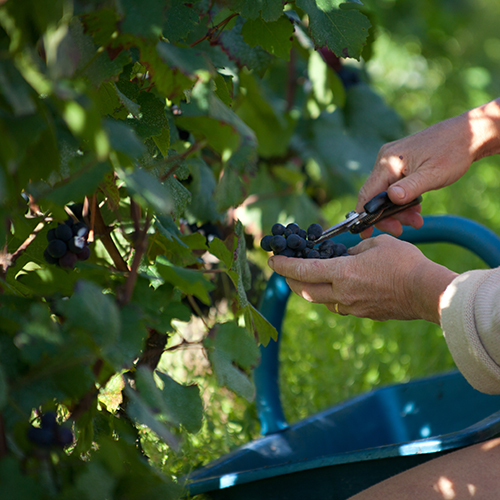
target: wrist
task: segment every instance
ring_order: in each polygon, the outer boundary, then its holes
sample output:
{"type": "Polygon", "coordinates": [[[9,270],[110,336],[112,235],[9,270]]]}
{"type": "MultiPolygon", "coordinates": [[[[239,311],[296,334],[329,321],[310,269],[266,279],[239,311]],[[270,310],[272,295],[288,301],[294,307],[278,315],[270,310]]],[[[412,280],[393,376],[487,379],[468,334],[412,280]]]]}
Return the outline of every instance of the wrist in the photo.
{"type": "Polygon", "coordinates": [[[469,124],[471,137],[470,146],[470,153],[473,161],[476,161],[484,157],[500,153],[500,99],[496,99],[469,111],[464,114],[467,118],[469,124]]]}
{"type": "Polygon", "coordinates": [[[441,298],[449,284],[453,281],[458,274],[441,265],[429,260],[425,260],[415,270],[415,289],[416,293],[415,302],[418,306],[418,317],[425,320],[439,324],[441,319],[441,310],[440,306],[441,298]]]}

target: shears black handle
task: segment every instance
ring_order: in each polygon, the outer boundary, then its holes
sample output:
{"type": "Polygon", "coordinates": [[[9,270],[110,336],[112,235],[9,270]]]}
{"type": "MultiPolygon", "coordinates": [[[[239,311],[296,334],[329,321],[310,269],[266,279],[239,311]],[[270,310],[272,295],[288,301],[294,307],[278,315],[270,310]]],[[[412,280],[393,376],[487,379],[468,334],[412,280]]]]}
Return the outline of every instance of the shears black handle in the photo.
{"type": "Polygon", "coordinates": [[[400,212],[408,208],[419,204],[422,200],[422,196],[419,196],[409,203],[402,205],[395,204],[390,200],[386,191],[385,191],[378,194],[364,205],[364,210],[367,215],[349,229],[352,234],[357,234],[374,225],[381,220],[400,212]]]}

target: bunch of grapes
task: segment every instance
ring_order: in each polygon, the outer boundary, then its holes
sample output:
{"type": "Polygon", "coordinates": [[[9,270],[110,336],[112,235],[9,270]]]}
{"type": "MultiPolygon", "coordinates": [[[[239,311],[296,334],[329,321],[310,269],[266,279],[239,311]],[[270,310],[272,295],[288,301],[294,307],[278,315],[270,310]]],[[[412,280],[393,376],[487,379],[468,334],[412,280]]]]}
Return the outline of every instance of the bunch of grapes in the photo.
{"type": "Polygon", "coordinates": [[[73,442],[73,433],[68,427],[60,426],[57,422],[55,412],[48,412],[40,417],[40,427],[31,426],[28,431],[28,439],[34,444],[39,447],[44,448],[58,447],[63,448],[69,445],[73,442]]]}
{"type": "Polygon", "coordinates": [[[56,227],[49,230],[47,234],[48,245],[44,252],[44,258],[50,264],[55,264],[65,268],[73,268],[78,260],[87,260],[90,256],[90,251],[87,240],[89,229],[87,225],[81,220],[75,222],[73,218],[69,218],[63,223],[59,223],[56,227]]]}
{"type": "Polygon", "coordinates": [[[291,223],[285,226],[276,222],[271,229],[271,234],[263,237],[261,241],[261,248],[268,252],[272,251],[274,255],[283,255],[289,257],[319,259],[325,259],[348,255],[346,245],[339,243],[335,243],[331,240],[326,240],[322,242],[316,247],[316,240],[319,239],[323,232],[321,225],[316,223],[310,225],[307,230],[302,229],[295,223],[291,223]]]}

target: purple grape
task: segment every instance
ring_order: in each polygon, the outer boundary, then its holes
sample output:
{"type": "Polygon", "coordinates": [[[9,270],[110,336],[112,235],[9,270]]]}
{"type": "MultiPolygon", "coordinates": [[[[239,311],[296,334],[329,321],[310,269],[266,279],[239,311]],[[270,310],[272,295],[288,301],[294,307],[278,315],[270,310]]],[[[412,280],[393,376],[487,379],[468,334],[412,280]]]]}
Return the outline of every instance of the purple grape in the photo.
{"type": "Polygon", "coordinates": [[[87,260],[90,256],[90,248],[87,246],[85,246],[80,253],[77,254],[77,259],[81,261],[83,261],[87,260]]]}
{"type": "Polygon", "coordinates": [[[66,254],[59,259],[59,265],[64,268],[73,268],[75,264],[78,259],[77,255],[71,252],[67,252],[66,254]]]}
{"type": "Polygon", "coordinates": [[[263,237],[260,243],[261,248],[267,252],[273,251],[270,245],[271,239],[274,237],[271,235],[267,235],[263,237]]]}
{"type": "Polygon", "coordinates": [[[317,250],[313,249],[308,253],[307,258],[310,259],[318,259],[320,258],[320,254],[317,250]]]}
{"type": "Polygon", "coordinates": [[[309,240],[314,241],[319,238],[322,235],[323,231],[321,224],[313,223],[308,227],[307,232],[307,233],[309,240]]]}
{"type": "Polygon", "coordinates": [[[273,236],[282,235],[283,235],[285,231],[285,228],[282,224],[278,223],[277,223],[272,226],[271,233],[273,236]]]}
{"type": "Polygon", "coordinates": [[[66,254],[67,252],[67,244],[63,241],[59,239],[54,239],[48,243],[47,250],[48,253],[51,257],[56,258],[60,258],[66,254]]]}
{"type": "Polygon", "coordinates": [[[286,229],[289,229],[291,232],[291,234],[296,234],[299,232],[300,228],[296,223],[291,223],[286,226],[286,229]]]}
{"type": "Polygon", "coordinates": [[[274,235],[276,236],[273,236],[270,242],[270,245],[272,249],[275,253],[278,253],[282,251],[287,247],[287,243],[285,238],[283,236],[279,235],[274,235]]]}
{"type": "Polygon", "coordinates": [[[57,239],[61,240],[65,242],[69,241],[72,238],[73,234],[71,227],[65,224],[59,224],[56,228],[55,230],[55,234],[57,238],[57,239]]]}

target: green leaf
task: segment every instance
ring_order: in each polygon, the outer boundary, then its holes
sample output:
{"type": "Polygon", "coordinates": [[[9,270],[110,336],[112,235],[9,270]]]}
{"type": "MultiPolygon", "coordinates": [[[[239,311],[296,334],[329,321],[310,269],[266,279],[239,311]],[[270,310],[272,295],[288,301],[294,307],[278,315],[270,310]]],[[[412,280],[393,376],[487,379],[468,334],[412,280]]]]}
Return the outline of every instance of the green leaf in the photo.
{"type": "Polygon", "coordinates": [[[121,30],[141,37],[154,39],[160,37],[164,18],[165,8],[165,3],[154,0],[144,0],[140,2],[133,0],[121,0],[121,6],[124,12],[124,18],[121,24],[121,30]]]}
{"type": "Polygon", "coordinates": [[[94,41],[90,35],[84,33],[84,28],[78,17],[73,17],[69,24],[69,32],[74,42],[78,52],[78,64],[77,71],[87,78],[97,88],[102,82],[112,78],[119,74],[130,60],[130,56],[127,51],[122,51],[115,57],[111,59],[106,51],[97,52],[98,47],[94,43],[94,41]]]}
{"type": "Polygon", "coordinates": [[[258,364],[260,357],[260,353],[254,338],[245,330],[234,323],[224,323],[218,325],[214,333],[204,341],[204,345],[207,350],[208,356],[220,385],[224,385],[249,401],[253,400],[255,393],[254,387],[246,372],[258,364]]]}
{"type": "Polygon", "coordinates": [[[249,46],[254,47],[258,45],[270,53],[287,61],[290,59],[290,52],[292,47],[293,25],[287,16],[283,15],[277,21],[271,22],[265,22],[260,16],[254,20],[248,19],[243,26],[241,32],[244,40],[249,46]]]}
{"type": "Polygon", "coordinates": [[[176,178],[171,175],[165,181],[164,185],[167,190],[169,194],[169,198],[173,201],[174,205],[173,210],[173,216],[176,218],[180,217],[184,212],[187,206],[191,200],[191,194],[189,190],[176,178]]]}
{"type": "Polygon", "coordinates": [[[0,484],[2,484],[2,495],[13,500],[24,500],[28,498],[31,500],[37,500],[42,499],[42,490],[39,483],[32,477],[22,472],[20,466],[20,462],[15,458],[11,456],[6,456],[0,462],[0,484]]]}
{"type": "Polygon", "coordinates": [[[245,42],[241,33],[242,27],[245,21],[239,17],[236,21],[234,28],[228,31],[224,31],[219,38],[221,46],[231,60],[235,61],[240,68],[244,66],[251,70],[255,70],[261,77],[273,60],[273,56],[259,46],[251,47],[245,42]]]}
{"type": "MultiPolygon", "coordinates": [[[[179,451],[179,440],[167,428],[164,424],[157,420],[156,416],[158,413],[158,406],[151,407],[138,393],[127,386],[125,392],[129,400],[129,404],[127,405],[126,412],[133,420],[140,424],[145,425],[167,444],[175,451],[179,451]]],[[[143,382],[144,377],[140,377],[139,373],[142,373],[142,367],[138,371],[139,384],[144,394],[146,386],[143,382]]],[[[154,385],[159,394],[155,392],[153,401],[162,402],[160,390],[154,385]]],[[[154,391],[152,387],[149,382],[149,390],[154,391]]]]}
{"type": "Polygon", "coordinates": [[[137,102],[140,107],[140,118],[128,120],[130,124],[134,126],[137,133],[140,138],[145,139],[153,136],[157,136],[161,135],[164,129],[168,128],[168,120],[165,109],[165,102],[161,100],[154,95],[148,92],[140,92],[137,102]]]}
{"type": "Polygon", "coordinates": [[[189,433],[195,433],[199,431],[202,425],[203,413],[203,404],[200,395],[199,389],[197,385],[183,386],[164,373],[156,371],[163,384],[162,394],[170,416],[174,425],[182,425],[189,433]]]}
{"type": "Polygon", "coordinates": [[[243,312],[247,329],[253,332],[255,337],[258,338],[259,343],[266,347],[271,338],[276,341],[278,336],[278,333],[276,329],[252,304],[248,303],[243,312]]]}
{"type": "Polygon", "coordinates": [[[246,98],[239,103],[237,110],[238,115],[255,133],[258,145],[257,150],[262,157],[284,156],[289,147],[289,142],[295,128],[296,122],[289,114],[278,113],[271,105],[268,99],[264,98],[264,91],[262,86],[258,83],[256,78],[252,75],[240,74],[241,81],[240,86],[246,90],[246,98]]]}
{"type": "Polygon", "coordinates": [[[191,202],[188,208],[189,213],[193,215],[198,221],[214,221],[220,218],[220,214],[216,210],[214,197],[213,197],[216,186],[216,180],[212,170],[202,159],[194,158],[188,161],[192,179],[189,189],[191,193],[191,202]]]}
{"type": "Polygon", "coordinates": [[[326,46],[331,50],[339,57],[350,57],[359,60],[363,47],[366,42],[368,35],[368,31],[371,26],[370,22],[363,14],[356,10],[341,9],[340,5],[346,2],[343,0],[297,0],[297,6],[305,11],[309,17],[309,28],[316,47],[326,46]]]}
{"type": "Polygon", "coordinates": [[[32,90],[18,71],[11,60],[0,60],[0,91],[10,106],[15,116],[24,116],[32,114],[36,112],[36,107],[33,98],[33,92],[32,90]]]}
{"type": "Polygon", "coordinates": [[[144,347],[148,334],[145,324],[143,311],[134,304],[130,304],[119,309],[120,317],[120,322],[121,327],[120,334],[120,341],[115,344],[112,350],[109,351],[108,357],[112,362],[113,366],[118,370],[131,366],[133,362],[139,355],[144,347]]]}
{"type": "Polygon", "coordinates": [[[138,159],[145,153],[146,149],[143,143],[138,138],[133,129],[124,122],[111,119],[105,119],[103,123],[103,127],[106,131],[111,145],[115,150],[126,155],[131,159],[138,159]]]}
{"type": "Polygon", "coordinates": [[[162,214],[168,214],[173,208],[173,201],[170,197],[172,192],[169,190],[154,177],[143,169],[137,168],[129,173],[119,172],[120,176],[132,194],[138,197],[138,201],[146,208],[150,205],[158,212],[162,214]]]}
{"type": "Polygon", "coordinates": [[[165,35],[172,44],[186,39],[187,36],[196,28],[199,23],[199,14],[192,5],[187,6],[184,0],[170,0],[170,4],[166,11],[165,15],[166,19],[163,26],[165,35]]]}
{"type": "Polygon", "coordinates": [[[159,41],[157,47],[158,53],[164,62],[165,62],[172,68],[178,70],[193,80],[198,79],[205,81],[215,74],[215,69],[210,60],[203,52],[199,51],[195,48],[180,47],[167,42],[159,41]]]}
{"type": "Polygon", "coordinates": [[[228,76],[217,73],[215,78],[213,79],[215,86],[215,92],[216,94],[226,106],[231,107],[233,99],[233,87],[232,76],[228,76]]]}
{"type": "Polygon", "coordinates": [[[111,165],[107,162],[92,164],[82,169],[63,182],[56,184],[47,194],[47,187],[43,188],[43,191],[39,192],[35,190],[36,186],[29,187],[30,190],[40,202],[55,206],[61,207],[72,201],[83,200],[85,196],[90,195],[96,190],[106,174],[112,171],[111,165]]]}
{"type": "Polygon", "coordinates": [[[67,317],[67,322],[80,330],[85,330],[91,339],[100,347],[108,347],[115,344],[118,340],[120,336],[121,322],[120,312],[113,297],[110,295],[103,294],[101,289],[93,283],[86,281],[79,281],[75,288],[75,292],[68,301],[59,301],[60,307],[63,313],[67,317]]]}
{"type": "Polygon", "coordinates": [[[209,243],[209,250],[211,254],[215,256],[224,263],[224,264],[228,270],[232,267],[234,260],[234,252],[230,251],[224,243],[223,241],[216,237],[209,243]]]}
{"type": "Polygon", "coordinates": [[[8,382],[4,371],[2,366],[0,364],[0,411],[4,407],[7,402],[8,394],[8,382]]]}
{"type": "Polygon", "coordinates": [[[222,212],[231,207],[236,207],[243,201],[244,195],[244,185],[241,177],[235,169],[229,167],[224,169],[223,173],[216,188],[215,197],[216,206],[218,211],[222,212]]]}
{"type": "Polygon", "coordinates": [[[159,273],[165,280],[178,288],[186,294],[197,296],[204,304],[211,305],[211,300],[208,291],[213,290],[213,284],[206,280],[203,273],[193,270],[171,265],[169,262],[159,257],[157,260],[157,268],[159,273]]]}
{"type": "Polygon", "coordinates": [[[277,20],[281,15],[283,11],[283,4],[282,0],[254,0],[250,1],[246,0],[232,0],[228,5],[233,11],[240,12],[243,17],[249,19],[255,19],[261,16],[263,20],[268,22],[277,20]]]}

